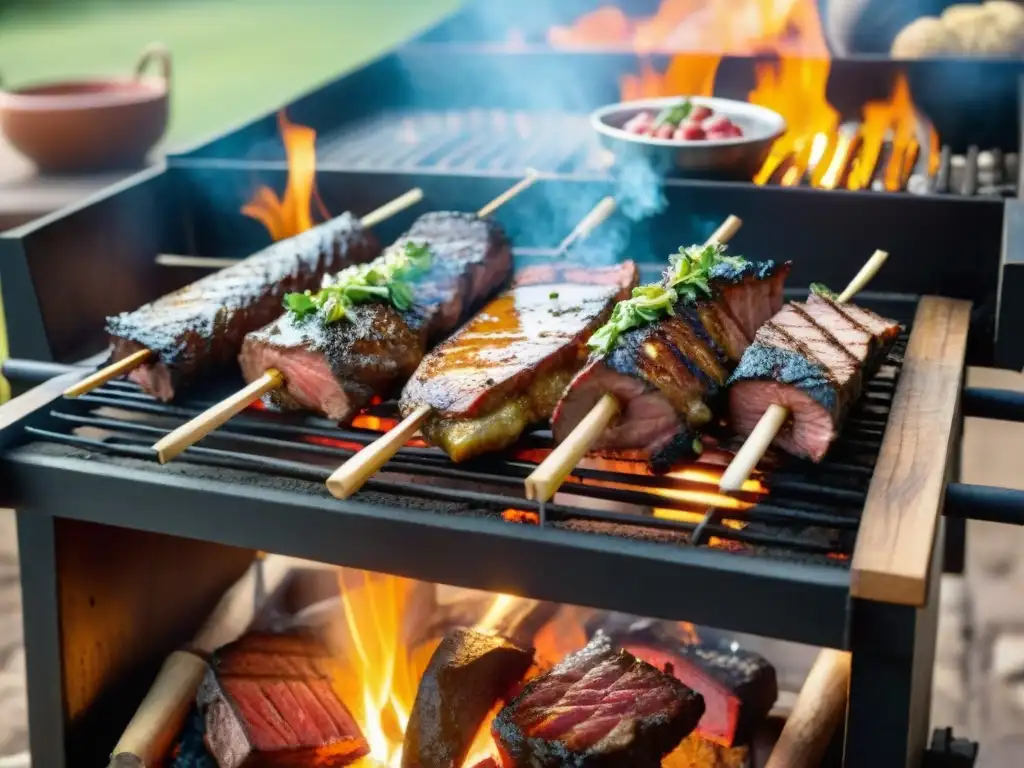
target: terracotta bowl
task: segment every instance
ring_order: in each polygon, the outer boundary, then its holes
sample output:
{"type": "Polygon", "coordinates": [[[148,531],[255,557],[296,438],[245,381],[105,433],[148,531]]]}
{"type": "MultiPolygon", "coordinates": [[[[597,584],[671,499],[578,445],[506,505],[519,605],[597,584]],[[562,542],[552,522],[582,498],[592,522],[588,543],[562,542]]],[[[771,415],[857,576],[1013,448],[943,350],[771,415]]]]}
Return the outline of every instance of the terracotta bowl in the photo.
{"type": "Polygon", "coordinates": [[[33,161],[42,173],[78,173],[137,167],[143,164],[148,153],[164,134],[168,122],[171,64],[169,52],[162,46],[154,45],[147,48],[139,59],[134,77],[59,82],[0,91],[0,128],[13,146],[33,161]],[[151,62],[158,62],[161,70],[159,78],[142,75],[151,62]]]}

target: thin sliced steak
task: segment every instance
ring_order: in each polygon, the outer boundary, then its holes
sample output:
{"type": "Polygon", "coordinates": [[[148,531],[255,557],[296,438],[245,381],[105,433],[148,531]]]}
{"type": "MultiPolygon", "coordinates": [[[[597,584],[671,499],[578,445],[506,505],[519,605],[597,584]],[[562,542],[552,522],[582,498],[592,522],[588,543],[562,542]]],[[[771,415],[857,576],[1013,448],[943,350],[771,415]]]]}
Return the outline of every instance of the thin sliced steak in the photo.
{"type": "Polygon", "coordinates": [[[500,637],[488,635],[466,629],[450,631],[435,651],[421,679],[405,736],[402,759],[402,768],[461,768],[474,739],[488,714],[499,700],[529,669],[533,660],[533,651],[520,648],[500,637]]]}
{"type": "Polygon", "coordinates": [[[781,303],[782,287],[790,265],[771,262],[748,262],[744,267],[716,266],[712,283],[713,298],[692,303],[680,301],[673,316],[626,331],[610,354],[592,357],[580,373],[573,379],[555,410],[552,423],[555,442],[561,442],[605,394],[612,394],[619,402],[623,412],[592,447],[599,452],[641,451],[648,456],[652,470],[665,473],[680,461],[695,456],[697,432],[712,419],[711,401],[723,390],[729,374],[751,342],[744,326],[767,321],[776,302],[781,303]]]}
{"type": "Polygon", "coordinates": [[[510,446],[530,424],[548,420],[565,387],[585,360],[585,343],[593,332],[608,319],[616,302],[628,294],[636,282],[636,268],[631,262],[627,265],[589,271],[593,284],[518,285],[490,303],[452,337],[427,354],[405,388],[399,406],[406,416],[424,403],[433,409],[420,431],[428,441],[442,448],[455,462],[510,446]],[[609,285],[608,272],[619,282],[609,285]]]}
{"type": "Polygon", "coordinates": [[[612,767],[655,768],[695,728],[705,709],[702,697],[672,677],[623,650],[615,649],[605,635],[599,634],[582,650],[569,656],[550,671],[532,680],[518,697],[500,711],[492,726],[492,733],[499,746],[504,768],[612,767]]]}
{"type": "Polygon", "coordinates": [[[792,416],[774,441],[776,445],[794,455],[819,461],[825,456],[850,408],[860,395],[863,382],[874,373],[889,348],[900,332],[900,324],[849,304],[840,305],[825,297],[813,295],[806,302],[787,305],[758,332],[755,342],[745,353],[730,381],[729,395],[730,413],[733,427],[741,435],[748,435],[773,403],[787,408],[792,416]]]}
{"type": "Polygon", "coordinates": [[[239,360],[246,381],[254,381],[272,367],[283,373],[286,384],[265,397],[268,403],[284,410],[313,410],[339,422],[347,421],[376,395],[387,398],[406,382],[436,339],[449,333],[507,279],[511,269],[511,248],[499,224],[467,214],[433,213],[421,217],[391,249],[403,249],[408,242],[428,244],[432,255],[431,268],[414,283],[414,305],[404,313],[380,301],[355,306],[346,318],[326,325],[317,317],[297,320],[290,312],[245,338],[239,360]]]}
{"type": "Polygon", "coordinates": [[[107,318],[107,331],[112,337],[111,363],[146,348],[153,353],[149,361],[134,370],[129,376],[148,393],[164,401],[171,400],[178,389],[210,371],[228,364],[237,356],[246,334],[267,324],[280,314],[284,294],[318,288],[324,275],[376,258],[381,250],[373,234],[364,230],[356,218],[347,212],[304,233],[276,243],[246,259],[165,296],[134,311],[107,318]]]}
{"type": "Polygon", "coordinates": [[[205,718],[205,745],[221,768],[238,768],[242,766],[345,766],[368,754],[369,747],[351,714],[335,693],[331,685],[332,662],[325,649],[314,640],[304,636],[285,636],[277,643],[272,635],[259,635],[251,640],[245,636],[238,642],[220,649],[197,694],[197,702],[205,718]]]}

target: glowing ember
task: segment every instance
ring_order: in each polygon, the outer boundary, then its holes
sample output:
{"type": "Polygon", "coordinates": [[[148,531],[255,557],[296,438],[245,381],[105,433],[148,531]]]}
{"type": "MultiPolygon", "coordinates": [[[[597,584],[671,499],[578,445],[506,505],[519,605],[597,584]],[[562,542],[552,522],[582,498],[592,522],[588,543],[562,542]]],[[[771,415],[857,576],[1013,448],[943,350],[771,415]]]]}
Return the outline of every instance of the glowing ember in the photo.
{"type": "Polygon", "coordinates": [[[379,432],[387,432],[399,423],[396,419],[379,417],[367,414],[359,414],[351,421],[351,426],[355,428],[379,432]]]}
{"type": "Polygon", "coordinates": [[[679,626],[682,633],[682,638],[685,643],[691,645],[698,645],[701,641],[700,637],[695,625],[689,622],[683,622],[679,622],[679,626]]]}
{"type": "Polygon", "coordinates": [[[539,517],[538,513],[531,511],[512,508],[502,511],[502,518],[507,522],[523,524],[539,525],[539,517]]]}
{"type": "Polygon", "coordinates": [[[286,153],[288,168],[287,185],[282,199],[272,189],[264,185],[257,189],[251,201],[242,207],[242,213],[261,222],[266,228],[274,241],[284,240],[314,227],[312,204],[315,199],[324,218],[329,217],[316,193],[315,183],[316,161],[315,145],[316,133],[312,128],[291,123],[282,110],[278,115],[279,128],[286,153]]]}

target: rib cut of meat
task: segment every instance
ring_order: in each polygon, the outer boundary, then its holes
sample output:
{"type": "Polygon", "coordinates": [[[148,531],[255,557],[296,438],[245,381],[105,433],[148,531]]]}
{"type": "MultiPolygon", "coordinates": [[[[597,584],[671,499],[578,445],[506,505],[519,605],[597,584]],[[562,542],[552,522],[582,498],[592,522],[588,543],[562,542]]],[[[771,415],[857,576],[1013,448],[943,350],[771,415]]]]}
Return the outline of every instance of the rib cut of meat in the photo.
{"type": "Polygon", "coordinates": [[[655,768],[694,728],[705,710],[702,697],[675,679],[624,650],[614,649],[607,637],[600,633],[582,650],[565,658],[558,666],[530,682],[520,695],[500,711],[491,727],[505,768],[560,768],[564,766],[630,766],[634,768],[655,768]]]}
{"type": "Polygon", "coordinates": [[[238,768],[242,766],[345,766],[368,754],[369,747],[351,714],[332,689],[330,677],[332,666],[326,651],[314,640],[301,636],[256,635],[220,649],[198,692],[197,702],[204,716],[206,746],[221,768],[238,768]]]}
{"type": "Polygon", "coordinates": [[[729,400],[732,425],[739,434],[748,435],[772,403],[783,406],[790,411],[791,419],[775,439],[775,444],[789,453],[816,461],[824,458],[850,408],[860,394],[863,382],[875,371],[900,332],[900,324],[849,304],[839,304],[821,295],[811,295],[806,303],[794,302],[783,308],[758,333],[754,343],[745,353],[730,382],[729,400]]]}
{"type": "Polygon", "coordinates": [[[554,411],[552,426],[556,443],[562,441],[605,394],[615,395],[623,412],[594,445],[594,450],[607,452],[640,451],[646,454],[654,471],[666,471],[679,461],[694,455],[694,437],[713,418],[710,403],[722,392],[731,371],[751,341],[750,329],[768,320],[781,307],[783,285],[790,265],[771,262],[748,262],[742,267],[723,265],[713,268],[712,299],[678,303],[672,316],[626,331],[615,348],[607,355],[593,356],[573,380],[554,411]]]}
{"type": "Polygon", "coordinates": [[[405,736],[402,760],[402,768],[461,768],[476,734],[494,705],[528,671],[533,659],[533,651],[520,648],[502,638],[460,628],[448,633],[435,651],[421,680],[405,736]]]}
{"type": "Polygon", "coordinates": [[[228,364],[236,357],[246,334],[267,324],[280,314],[284,294],[318,288],[324,275],[354,264],[367,262],[381,253],[374,235],[364,230],[356,218],[347,212],[304,233],[276,243],[234,265],[207,276],[134,311],[108,318],[107,331],[112,337],[111,363],[145,348],[153,352],[149,361],[135,369],[129,376],[147,392],[164,401],[172,399],[179,388],[214,369],[228,364]]]}
{"type": "Polygon", "coordinates": [[[290,312],[245,338],[239,360],[245,379],[252,382],[271,367],[281,371],[287,384],[266,396],[267,403],[285,410],[303,409],[319,412],[336,421],[346,421],[375,396],[388,397],[411,376],[428,348],[439,338],[448,334],[506,280],[511,271],[511,248],[503,231],[496,222],[461,213],[432,213],[421,217],[391,249],[403,249],[408,242],[428,244],[432,254],[432,266],[413,285],[414,305],[403,313],[383,301],[357,305],[345,319],[326,325],[317,318],[297,320],[290,312]]]}
{"type": "Polygon", "coordinates": [[[456,462],[511,445],[530,424],[547,420],[566,385],[584,360],[588,337],[609,318],[615,303],[629,293],[636,281],[636,267],[631,263],[607,269],[593,269],[588,273],[592,284],[558,284],[518,285],[491,302],[455,334],[426,355],[404,390],[399,406],[405,416],[424,404],[433,410],[421,429],[425,439],[443,449],[456,462]],[[609,284],[609,272],[616,282],[609,284]]]}

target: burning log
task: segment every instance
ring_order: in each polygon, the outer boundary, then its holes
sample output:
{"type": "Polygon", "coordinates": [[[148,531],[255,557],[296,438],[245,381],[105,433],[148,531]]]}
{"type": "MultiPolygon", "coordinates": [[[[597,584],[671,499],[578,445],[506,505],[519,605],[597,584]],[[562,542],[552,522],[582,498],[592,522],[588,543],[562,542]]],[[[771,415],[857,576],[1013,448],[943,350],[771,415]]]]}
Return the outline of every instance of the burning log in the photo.
{"type": "Polygon", "coordinates": [[[344,766],[369,753],[369,746],[352,716],[331,687],[332,660],[321,644],[306,635],[277,635],[253,633],[220,650],[198,693],[197,702],[204,715],[206,746],[221,768],[308,764],[323,766],[344,766]]]}
{"type": "Polygon", "coordinates": [[[674,675],[677,679],[704,696],[705,710],[695,733],[707,741],[726,747],[749,743],[756,729],[766,718],[778,696],[776,669],[758,653],[717,644],[707,644],[684,637],[670,623],[653,620],[635,620],[629,616],[614,615],[601,618],[601,624],[587,629],[606,632],[617,643],[639,658],[674,675]]]}
{"type": "Polygon", "coordinates": [[[698,732],[693,732],[662,762],[662,768],[747,768],[750,764],[750,750],[747,746],[731,747],[724,747],[700,736],[698,732]]]}
{"type": "Polygon", "coordinates": [[[527,671],[533,661],[533,651],[519,648],[503,638],[467,630],[455,630],[447,635],[435,651],[421,679],[405,736],[402,761],[403,768],[460,768],[485,718],[497,702],[527,671]]]}
{"type": "Polygon", "coordinates": [[[704,712],[703,697],[677,680],[622,649],[615,649],[607,636],[599,633],[584,649],[567,657],[550,671],[531,681],[519,696],[498,713],[491,730],[501,752],[504,767],[559,768],[568,764],[579,768],[625,766],[636,768],[656,768],[694,728],[704,712]]]}

